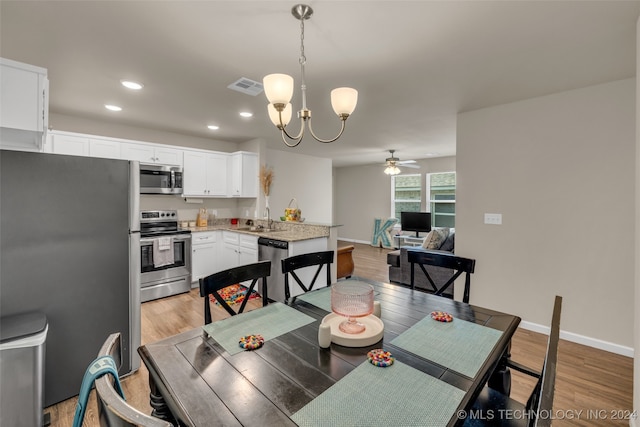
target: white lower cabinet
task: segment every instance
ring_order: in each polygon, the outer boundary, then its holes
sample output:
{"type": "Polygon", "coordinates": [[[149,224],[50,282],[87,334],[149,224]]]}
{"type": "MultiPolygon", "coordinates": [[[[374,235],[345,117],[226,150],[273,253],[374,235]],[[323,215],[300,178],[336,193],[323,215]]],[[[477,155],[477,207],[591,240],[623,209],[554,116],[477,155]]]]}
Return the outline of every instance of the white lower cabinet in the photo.
{"type": "Polygon", "coordinates": [[[192,233],[192,281],[194,287],[196,287],[200,279],[221,270],[221,264],[219,260],[218,245],[220,241],[219,237],[220,231],[212,231],[210,232],[200,232],[192,233]]]}
{"type": "Polygon", "coordinates": [[[220,257],[222,265],[220,270],[223,270],[243,265],[254,263],[258,262],[258,253],[257,236],[229,231],[223,231],[222,253],[220,257]]]}

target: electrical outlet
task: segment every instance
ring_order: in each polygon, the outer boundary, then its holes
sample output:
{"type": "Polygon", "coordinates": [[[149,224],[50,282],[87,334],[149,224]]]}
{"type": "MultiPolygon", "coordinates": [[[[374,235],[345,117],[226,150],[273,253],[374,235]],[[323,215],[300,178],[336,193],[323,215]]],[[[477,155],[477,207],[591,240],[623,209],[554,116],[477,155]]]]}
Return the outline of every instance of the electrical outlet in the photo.
{"type": "Polygon", "coordinates": [[[501,225],[502,223],[502,214],[498,214],[486,213],[484,215],[484,222],[485,224],[496,225],[501,225]]]}

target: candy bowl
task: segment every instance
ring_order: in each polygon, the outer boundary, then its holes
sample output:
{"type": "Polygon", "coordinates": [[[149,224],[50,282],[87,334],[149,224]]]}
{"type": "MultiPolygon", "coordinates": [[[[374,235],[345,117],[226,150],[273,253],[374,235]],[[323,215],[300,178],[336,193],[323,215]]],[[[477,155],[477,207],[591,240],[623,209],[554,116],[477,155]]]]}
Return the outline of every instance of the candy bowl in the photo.
{"type": "Polygon", "coordinates": [[[355,281],[342,281],[331,286],[331,306],[333,313],[347,318],[339,324],[339,330],[347,334],[358,334],[364,332],[366,328],[365,324],[358,321],[358,319],[373,314],[374,291],[373,286],[367,283],[355,281]]]}

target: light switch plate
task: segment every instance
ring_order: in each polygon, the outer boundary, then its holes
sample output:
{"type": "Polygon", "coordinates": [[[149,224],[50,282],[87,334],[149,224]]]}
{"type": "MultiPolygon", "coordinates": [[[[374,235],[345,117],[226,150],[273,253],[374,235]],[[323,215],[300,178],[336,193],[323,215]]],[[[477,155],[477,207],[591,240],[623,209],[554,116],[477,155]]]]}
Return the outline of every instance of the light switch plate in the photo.
{"type": "Polygon", "coordinates": [[[485,224],[496,225],[501,225],[502,223],[502,214],[489,213],[485,213],[484,216],[484,222],[485,224]]]}

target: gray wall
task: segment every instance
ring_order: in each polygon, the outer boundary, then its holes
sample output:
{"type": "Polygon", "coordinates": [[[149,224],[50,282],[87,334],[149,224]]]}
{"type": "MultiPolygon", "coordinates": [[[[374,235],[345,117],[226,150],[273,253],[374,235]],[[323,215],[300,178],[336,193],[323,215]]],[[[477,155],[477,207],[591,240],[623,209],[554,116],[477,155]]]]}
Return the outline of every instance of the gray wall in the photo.
{"type": "Polygon", "coordinates": [[[548,326],[554,294],[564,296],[561,328],[566,337],[578,342],[588,339],[589,344],[632,356],[634,299],[635,113],[635,79],[628,79],[460,114],[457,129],[457,213],[456,253],[477,259],[471,296],[471,303],[519,315],[530,326],[548,326]],[[503,226],[484,225],[483,213],[503,213],[503,226]],[[598,313],[615,314],[615,325],[601,318],[598,313]]]}
{"type": "MultiPolygon", "coordinates": [[[[335,182],[334,187],[335,213],[335,223],[342,225],[337,232],[340,239],[365,243],[370,243],[371,241],[374,218],[387,218],[391,216],[391,177],[383,173],[385,156],[382,152],[380,165],[355,166],[343,167],[334,169],[335,182]]],[[[401,168],[403,174],[421,173],[424,194],[426,174],[436,172],[447,172],[456,170],[456,157],[443,157],[417,161],[420,169],[401,168]]]]}
{"type": "MultiPolygon", "coordinates": [[[[636,184],[635,193],[635,224],[636,228],[635,239],[635,296],[634,300],[635,314],[635,325],[640,325],[640,262],[637,255],[640,254],[640,80],[637,79],[637,72],[640,68],[640,17],[637,22],[636,35],[636,65],[636,144],[636,152],[635,165],[636,171],[635,180],[636,184]]],[[[633,409],[637,413],[640,409],[640,327],[636,326],[634,333],[634,353],[635,357],[634,362],[634,386],[633,409]]],[[[630,420],[630,427],[640,426],[640,422],[635,419],[630,420]]]]}

